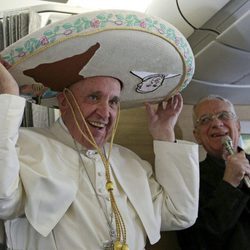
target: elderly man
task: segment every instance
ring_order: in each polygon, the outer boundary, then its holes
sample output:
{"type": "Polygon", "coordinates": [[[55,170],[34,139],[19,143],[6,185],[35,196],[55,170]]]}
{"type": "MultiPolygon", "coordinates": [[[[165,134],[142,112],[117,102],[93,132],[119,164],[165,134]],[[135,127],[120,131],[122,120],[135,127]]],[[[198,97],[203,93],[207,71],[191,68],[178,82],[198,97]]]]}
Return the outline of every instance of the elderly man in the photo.
{"type": "Polygon", "coordinates": [[[250,157],[238,146],[240,134],[240,124],[235,111],[233,104],[228,100],[219,96],[211,95],[199,101],[193,108],[193,114],[194,128],[193,132],[197,142],[203,146],[207,153],[206,159],[200,163],[200,197],[198,218],[194,226],[188,229],[179,232],[178,237],[182,249],[236,250],[250,249],[250,225],[249,221],[250,217],[250,191],[245,182],[246,178],[250,175],[250,167],[249,163],[250,157]],[[232,138],[232,144],[231,148],[224,145],[225,138],[232,138]]]}
{"type": "Polygon", "coordinates": [[[119,111],[119,99],[122,86],[119,80],[109,76],[100,76],[85,78],[71,85],[57,96],[62,117],[49,129],[19,129],[26,100],[19,96],[19,89],[17,83],[2,64],[0,64],[0,103],[1,130],[0,149],[1,172],[0,191],[0,217],[4,220],[8,247],[12,249],[50,249],[120,249],[143,250],[147,236],[151,243],[158,242],[161,230],[172,230],[185,228],[192,225],[196,219],[198,198],[197,145],[175,140],[174,127],[182,107],[182,97],[178,93],[170,100],[165,108],[161,105],[155,110],[151,105],[147,104],[150,131],[154,139],[156,178],[154,175],[151,166],[126,148],[111,144],[114,135],[119,111]],[[111,135],[111,143],[107,142],[111,135]]]}

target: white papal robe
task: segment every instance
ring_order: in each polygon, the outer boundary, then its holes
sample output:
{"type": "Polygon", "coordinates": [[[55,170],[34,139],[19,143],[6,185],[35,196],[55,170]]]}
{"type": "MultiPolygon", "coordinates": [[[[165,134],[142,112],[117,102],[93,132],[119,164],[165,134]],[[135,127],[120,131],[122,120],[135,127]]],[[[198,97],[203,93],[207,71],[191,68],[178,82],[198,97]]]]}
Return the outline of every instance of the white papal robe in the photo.
{"type": "MultiPolygon", "coordinates": [[[[12,249],[33,250],[71,250],[101,250],[104,242],[109,239],[109,230],[106,217],[111,220],[112,216],[109,199],[105,189],[105,179],[104,168],[99,155],[79,148],[83,163],[79,158],[74,142],[64,125],[59,121],[49,128],[19,128],[22,118],[25,102],[25,98],[4,94],[0,98],[0,172],[0,219],[4,219],[8,247],[12,249]],[[101,205],[98,202],[96,195],[98,195],[101,205]]],[[[198,146],[194,143],[183,141],[176,143],[160,141],[154,141],[155,163],[155,174],[150,165],[141,159],[133,152],[119,145],[113,145],[110,159],[111,169],[111,177],[115,184],[115,197],[127,228],[127,240],[131,250],[143,250],[147,236],[153,245],[160,239],[160,230],[177,230],[191,226],[197,218],[198,206],[199,177],[198,162],[198,146]]],[[[104,147],[108,151],[109,145],[104,147]]]]}

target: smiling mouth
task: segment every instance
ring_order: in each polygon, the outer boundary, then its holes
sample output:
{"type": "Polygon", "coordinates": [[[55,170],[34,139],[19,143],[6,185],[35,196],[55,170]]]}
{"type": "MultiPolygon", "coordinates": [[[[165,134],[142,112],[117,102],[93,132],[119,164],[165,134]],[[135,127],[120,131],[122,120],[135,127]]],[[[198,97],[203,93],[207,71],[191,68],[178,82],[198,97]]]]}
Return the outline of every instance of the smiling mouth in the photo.
{"type": "Polygon", "coordinates": [[[107,124],[99,122],[93,121],[88,121],[89,124],[94,127],[100,129],[104,128],[106,125],[107,124]]]}
{"type": "Polygon", "coordinates": [[[226,133],[220,133],[212,134],[211,136],[212,138],[223,137],[228,135],[228,132],[224,132],[226,133]]]}

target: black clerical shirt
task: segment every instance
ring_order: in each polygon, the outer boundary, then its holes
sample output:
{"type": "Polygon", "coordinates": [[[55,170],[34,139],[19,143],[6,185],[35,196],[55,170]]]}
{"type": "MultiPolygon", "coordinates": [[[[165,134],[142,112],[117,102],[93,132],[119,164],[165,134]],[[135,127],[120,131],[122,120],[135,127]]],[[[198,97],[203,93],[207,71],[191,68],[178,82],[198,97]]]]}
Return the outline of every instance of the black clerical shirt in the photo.
{"type": "MultiPolygon", "coordinates": [[[[182,250],[250,250],[250,189],[242,182],[239,187],[235,188],[228,183],[223,181],[223,177],[225,168],[225,161],[211,156],[207,155],[206,159],[200,163],[200,192],[199,211],[198,218],[195,224],[190,228],[183,230],[177,232],[178,240],[182,250]]],[[[249,161],[250,159],[250,155],[246,155],[249,161]]]]}

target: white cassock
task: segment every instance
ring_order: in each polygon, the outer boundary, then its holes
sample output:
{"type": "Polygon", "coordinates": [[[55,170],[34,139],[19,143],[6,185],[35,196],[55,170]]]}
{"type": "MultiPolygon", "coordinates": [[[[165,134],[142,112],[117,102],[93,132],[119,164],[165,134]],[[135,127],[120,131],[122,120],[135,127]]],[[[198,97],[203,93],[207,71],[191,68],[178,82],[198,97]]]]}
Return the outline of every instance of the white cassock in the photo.
{"type": "MultiPolygon", "coordinates": [[[[71,249],[78,250],[94,250],[103,249],[103,242],[109,239],[109,229],[105,215],[111,220],[112,216],[109,199],[105,189],[105,174],[103,165],[99,155],[94,152],[81,150],[81,154],[85,167],[83,167],[73,141],[62,121],[58,121],[49,129],[33,128],[19,128],[22,117],[25,101],[22,97],[7,95],[0,95],[0,172],[0,219],[4,219],[6,231],[8,247],[12,249],[37,250],[71,249]],[[101,207],[97,200],[96,193],[101,201],[101,207]],[[86,175],[86,169],[90,178],[86,175]]],[[[198,146],[193,143],[182,141],[175,143],[160,141],[154,141],[155,163],[155,175],[150,165],[141,159],[133,152],[119,145],[113,145],[110,159],[112,179],[115,184],[115,195],[117,203],[126,225],[127,231],[127,239],[130,250],[143,250],[147,236],[153,245],[160,239],[160,230],[177,230],[191,226],[197,218],[198,206],[199,178],[198,146]]],[[[107,152],[110,145],[105,145],[107,152]]]]}

